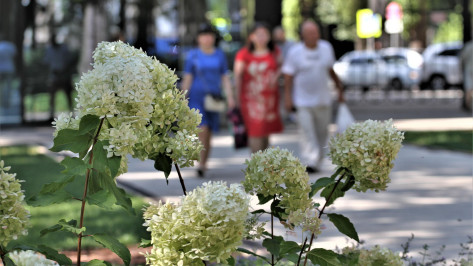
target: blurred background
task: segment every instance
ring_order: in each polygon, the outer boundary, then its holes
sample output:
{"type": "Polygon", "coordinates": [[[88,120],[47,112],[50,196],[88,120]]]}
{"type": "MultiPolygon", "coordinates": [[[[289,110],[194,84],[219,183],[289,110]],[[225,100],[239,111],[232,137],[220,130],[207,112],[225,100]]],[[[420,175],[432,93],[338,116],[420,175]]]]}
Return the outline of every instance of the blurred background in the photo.
{"type": "Polygon", "coordinates": [[[219,31],[223,40],[220,45],[227,55],[231,70],[236,51],[244,45],[248,30],[255,21],[266,21],[272,28],[282,24],[288,40],[299,41],[298,28],[301,21],[310,17],[321,25],[322,38],[332,43],[338,60],[334,68],[346,87],[348,101],[354,103],[367,98],[385,99],[394,98],[404,101],[411,99],[457,99],[458,109],[471,110],[471,102],[464,84],[464,61],[461,56],[466,43],[471,43],[472,33],[472,0],[349,0],[181,0],[0,0],[0,80],[1,92],[0,125],[48,122],[59,112],[72,110],[74,91],[73,87],[82,73],[91,68],[92,53],[98,42],[120,40],[141,48],[180,73],[186,52],[192,47],[200,24],[210,21],[219,31]]]}

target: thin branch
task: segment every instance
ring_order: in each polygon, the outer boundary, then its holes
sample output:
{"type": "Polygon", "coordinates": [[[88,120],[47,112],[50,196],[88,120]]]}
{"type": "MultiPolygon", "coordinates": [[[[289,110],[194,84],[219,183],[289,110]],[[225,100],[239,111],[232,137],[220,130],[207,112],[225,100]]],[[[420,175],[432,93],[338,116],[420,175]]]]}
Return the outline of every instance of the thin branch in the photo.
{"type": "MultiPolygon", "coordinates": [[[[86,198],[87,196],[88,184],[90,177],[90,168],[88,168],[86,174],[86,178],[85,182],[83,195],[82,200],[80,216],[80,221],[79,228],[83,228],[83,223],[84,217],[86,198]]],[[[96,143],[104,121],[103,117],[100,122],[99,126],[93,141],[92,147],[90,151],[89,165],[92,164],[93,156],[93,149],[96,143]]],[[[77,265],[81,265],[81,249],[82,231],[78,236],[78,246],[77,261],[77,265]]]]}
{"type": "Polygon", "coordinates": [[[183,178],[182,177],[180,170],[176,162],[175,164],[174,164],[179,177],[180,182],[184,195],[187,195],[186,189],[183,178]]]}
{"type": "Polygon", "coordinates": [[[307,237],[306,237],[303,244],[299,255],[298,260],[296,265],[300,265],[300,263],[302,255],[303,252],[307,243],[307,239],[308,241],[307,237]]]}
{"type": "MultiPolygon", "coordinates": [[[[330,200],[336,188],[344,177],[345,177],[345,172],[337,181],[332,190],[327,198],[325,203],[322,209],[319,213],[319,214],[318,218],[320,219],[327,205],[327,204],[330,200]]],[[[315,236],[314,233],[312,233],[307,252],[309,252],[311,248],[312,243],[315,236]]],[[[304,260],[304,266],[306,266],[308,257],[306,256],[304,260]]]]}

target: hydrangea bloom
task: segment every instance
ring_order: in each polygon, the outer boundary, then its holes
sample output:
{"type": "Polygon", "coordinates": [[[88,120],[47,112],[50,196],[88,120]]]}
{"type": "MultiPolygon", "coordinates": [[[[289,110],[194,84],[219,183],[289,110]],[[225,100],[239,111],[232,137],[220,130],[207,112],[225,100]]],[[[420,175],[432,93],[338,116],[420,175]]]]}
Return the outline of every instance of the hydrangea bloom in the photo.
{"type": "Polygon", "coordinates": [[[381,122],[370,120],[360,123],[356,123],[347,129],[343,134],[331,139],[329,155],[335,165],[349,169],[355,178],[355,182],[354,189],[365,192],[366,190],[371,189],[376,191],[385,190],[390,181],[389,174],[394,165],[393,162],[402,145],[400,144],[404,138],[403,133],[394,128],[392,124],[392,120],[381,122]]]}
{"type": "Polygon", "coordinates": [[[259,151],[251,155],[250,160],[246,160],[245,180],[243,182],[246,192],[253,195],[260,194],[266,197],[276,195],[277,199],[281,200],[279,206],[285,209],[285,213],[288,215],[292,212],[300,210],[303,211],[311,207],[312,202],[308,195],[311,189],[309,183],[309,178],[304,166],[292,153],[285,149],[273,148],[269,148],[263,151],[259,151]]]}
{"type": "Polygon", "coordinates": [[[394,253],[389,249],[380,247],[376,245],[369,250],[365,249],[358,249],[355,247],[347,247],[342,250],[342,253],[346,255],[354,255],[358,256],[358,265],[375,266],[381,265],[392,266],[400,266],[404,265],[400,256],[394,253]]]}
{"type": "Polygon", "coordinates": [[[291,212],[288,218],[289,225],[293,224],[298,226],[301,227],[303,232],[310,232],[310,233],[315,235],[316,236],[320,234],[321,232],[320,228],[321,224],[321,219],[318,218],[318,211],[314,209],[310,208],[309,208],[305,210],[297,210],[293,212],[291,212]]]}
{"type": "Polygon", "coordinates": [[[0,245],[6,246],[10,240],[16,240],[19,236],[28,234],[27,229],[29,218],[29,211],[26,210],[22,204],[24,197],[23,191],[21,189],[20,181],[15,178],[16,174],[7,173],[10,169],[10,167],[5,167],[3,159],[0,163],[0,245]]]}
{"type": "Polygon", "coordinates": [[[29,266],[33,265],[38,266],[53,266],[60,265],[54,261],[47,259],[42,255],[35,252],[31,250],[23,251],[24,250],[20,251],[15,251],[8,253],[8,255],[15,264],[15,265],[20,266],[29,266]]]}
{"type": "Polygon", "coordinates": [[[205,183],[185,196],[180,204],[164,203],[160,202],[156,205],[152,205],[144,212],[145,224],[151,232],[153,248],[150,253],[145,255],[148,263],[152,265],[202,265],[202,260],[219,262],[230,257],[232,252],[240,245],[245,231],[245,221],[248,214],[249,198],[238,184],[233,184],[228,187],[224,181],[205,183]]]}
{"type": "Polygon", "coordinates": [[[65,113],[61,113],[58,117],[59,118],[55,118],[52,124],[56,129],[55,133],[54,131],[54,136],[57,136],[58,131],[69,128],[70,129],[78,129],[79,127],[79,121],[80,121],[77,116],[75,117],[74,118],[73,113],[68,113],[70,114],[65,113]]]}
{"type": "Polygon", "coordinates": [[[124,156],[128,154],[141,159],[155,159],[160,154],[164,153],[182,166],[193,166],[193,161],[198,159],[202,146],[196,137],[185,139],[182,135],[197,136],[201,117],[197,110],[188,108],[186,97],[175,85],[177,78],[174,72],[154,58],[148,56],[142,51],[134,48],[122,42],[102,42],[97,46],[93,56],[94,60],[93,69],[83,75],[76,87],[78,94],[76,112],[79,116],[74,118],[70,115],[61,115],[54,123],[58,131],[65,128],[77,129],[80,119],[87,114],[95,115],[106,119],[98,139],[108,140],[109,144],[106,148],[109,156],[124,156]]]}

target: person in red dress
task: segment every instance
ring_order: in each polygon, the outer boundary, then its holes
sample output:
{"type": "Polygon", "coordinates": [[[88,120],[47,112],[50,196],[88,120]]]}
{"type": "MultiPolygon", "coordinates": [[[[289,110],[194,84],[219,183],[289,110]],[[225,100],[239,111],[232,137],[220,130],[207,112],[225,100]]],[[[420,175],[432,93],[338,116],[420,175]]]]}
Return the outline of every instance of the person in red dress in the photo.
{"type": "Polygon", "coordinates": [[[239,50],[235,58],[234,69],[234,73],[236,92],[237,97],[245,125],[247,128],[249,145],[252,153],[257,151],[266,149],[269,145],[269,134],[281,132],[283,129],[279,111],[279,94],[277,84],[279,74],[281,57],[279,49],[272,42],[269,28],[264,24],[257,23],[250,33],[247,46],[239,50]]]}

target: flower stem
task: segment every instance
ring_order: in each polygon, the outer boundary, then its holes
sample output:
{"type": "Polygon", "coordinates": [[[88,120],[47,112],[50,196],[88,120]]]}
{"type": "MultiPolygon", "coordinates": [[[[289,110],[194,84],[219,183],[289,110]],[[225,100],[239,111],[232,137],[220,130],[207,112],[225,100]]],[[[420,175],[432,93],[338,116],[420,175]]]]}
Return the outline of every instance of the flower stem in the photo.
{"type": "Polygon", "coordinates": [[[174,164],[179,177],[180,182],[184,195],[187,195],[186,189],[183,178],[180,171],[179,166],[178,167],[177,163],[174,164]]]}
{"type": "Polygon", "coordinates": [[[307,237],[306,237],[303,244],[299,255],[298,260],[296,265],[300,265],[300,263],[303,251],[304,251],[307,241],[308,240],[307,237]]]}
{"type": "MultiPolygon", "coordinates": [[[[80,218],[79,229],[83,227],[83,224],[84,216],[86,199],[91,168],[88,168],[86,173],[86,177],[83,194],[81,207],[80,218]]],[[[92,147],[90,151],[89,165],[92,164],[93,156],[93,149],[98,139],[99,134],[100,132],[105,118],[102,118],[95,136],[94,137],[92,147]]],[[[83,235],[81,231],[78,236],[78,244],[77,261],[77,265],[81,265],[81,243],[83,235]]]]}
{"type": "MultiPolygon", "coordinates": [[[[318,218],[320,219],[327,205],[327,204],[330,200],[335,190],[341,181],[345,176],[345,174],[342,174],[335,184],[332,190],[327,198],[325,203],[322,209],[319,213],[319,214],[318,218]]],[[[315,236],[314,233],[312,233],[308,248],[307,253],[310,251],[313,240],[315,236]]],[[[306,256],[304,260],[304,266],[306,266],[308,257],[306,256]]],[[[305,242],[307,239],[306,237],[306,239],[305,242]]]]}

